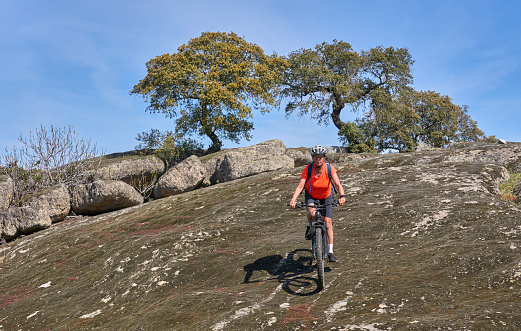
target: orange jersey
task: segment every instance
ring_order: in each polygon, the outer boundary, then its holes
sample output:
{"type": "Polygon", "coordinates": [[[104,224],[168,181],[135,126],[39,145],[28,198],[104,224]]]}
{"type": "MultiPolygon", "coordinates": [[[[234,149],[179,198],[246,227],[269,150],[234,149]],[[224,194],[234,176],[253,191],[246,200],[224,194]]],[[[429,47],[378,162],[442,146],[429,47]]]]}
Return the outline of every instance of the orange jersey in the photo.
{"type": "MultiPolygon", "coordinates": [[[[312,197],[316,199],[324,199],[330,196],[332,192],[332,184],[328,177],[327,170],[327,166],[324,161],[322,172],[318,178],[315,177],[315,166],[313,166],[311,177],[305,184],[305,188],[312,197]]],[[[307,179],[309,164],[304,169],[301,175],[301,179],[307,179]]],[[[337,171],[331,164],[331,176],[333,176],[337,171]]]]}

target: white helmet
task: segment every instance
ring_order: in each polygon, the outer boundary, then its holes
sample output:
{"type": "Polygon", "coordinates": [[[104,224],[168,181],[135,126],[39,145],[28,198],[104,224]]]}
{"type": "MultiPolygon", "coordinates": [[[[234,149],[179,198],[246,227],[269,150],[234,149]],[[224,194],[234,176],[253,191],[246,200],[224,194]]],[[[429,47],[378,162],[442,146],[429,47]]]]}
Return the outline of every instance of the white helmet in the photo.
{"type": "Polygon", "coordinates": [[[326,155],[326,148],[320,145],[317,145],[311,148],[311,156],[322,154],[326,155]]]}

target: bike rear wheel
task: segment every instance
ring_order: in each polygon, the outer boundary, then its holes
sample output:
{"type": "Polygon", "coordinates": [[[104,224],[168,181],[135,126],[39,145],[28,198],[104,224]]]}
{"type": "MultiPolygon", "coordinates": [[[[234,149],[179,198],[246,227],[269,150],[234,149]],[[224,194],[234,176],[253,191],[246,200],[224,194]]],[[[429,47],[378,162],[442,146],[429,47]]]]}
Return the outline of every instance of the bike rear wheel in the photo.
{"type": "Polygon", "coordinates": [[[317,262],[317,269],[319,285],[319,288],[322,289],[325,287],[324,266],[324,251],[323,253],[324,245],[323,241],[324,239],[323,234],[323,230],[320,226],[315,229],[315,250],[314,254],[317,262]]]}

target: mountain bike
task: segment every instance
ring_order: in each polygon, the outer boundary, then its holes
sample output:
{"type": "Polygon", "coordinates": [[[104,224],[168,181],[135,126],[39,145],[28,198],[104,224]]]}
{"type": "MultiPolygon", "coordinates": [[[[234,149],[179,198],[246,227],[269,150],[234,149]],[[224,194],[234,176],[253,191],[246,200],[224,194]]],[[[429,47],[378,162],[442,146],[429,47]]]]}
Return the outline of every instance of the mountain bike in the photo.
{"type": "Polygon", "coordinates": [[[328,251],[327,246],[327,234],[326,225],[323,219],[322,215],[328,205],[339,206],[338,200],[328,204],[320,204],[318,199],[316,200],[313,205],[307,205],[304,203],[297,203],[295,208],[311,207],[315,208],[316,211],[310,226],[311,235],[313,259],[315,259],[317,263],[318,283],[320,289],[325,288],[324,265],[324,261],[326,260],[328,251]]]}

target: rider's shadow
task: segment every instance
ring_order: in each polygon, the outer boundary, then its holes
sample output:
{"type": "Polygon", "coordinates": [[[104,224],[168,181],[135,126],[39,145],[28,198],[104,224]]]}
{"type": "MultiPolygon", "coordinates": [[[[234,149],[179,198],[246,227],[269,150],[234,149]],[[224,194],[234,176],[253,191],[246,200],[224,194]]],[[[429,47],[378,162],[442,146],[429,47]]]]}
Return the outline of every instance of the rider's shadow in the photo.
{"type": "Polygon", "coordinates": [[[279,265],[283,258],[282,256],[278,255],[273,255],[264,257],[258,259],[254,262],[243,267],[246,273],[244,283],[252,283],[261,281],[257,280],[252,281],[250,280],[253,275],[255,271],[266,271],[270,275],[276,275],[279,271],[279,265]]]}
{"type": "MultiPolygon", "coordinates": [[[[283,283],[283,287],[286,292],[295,295],[310,295],[319,292],[318,287],[318,280],[314,278],[302,275],[312,273],[316,270],[312,265],[313,260],[311,250],[305,249],[301,249],[290,252],[286,258],[279,255],[273,255],[260,258],[250,264],[243,267],[246,274],[244,279],[244,283],[253,283],[273,279],[283,283]],[[261,280],[251,280],[254,274],[260,272],[266,272],[271,276],[276,276],[273,278],[264,278],[261,280]],[[311,286],[314,290],[310,291],[304,291],[311,286]]],[[[325,271],[331,271],[326,266],[325,271]]]]}

